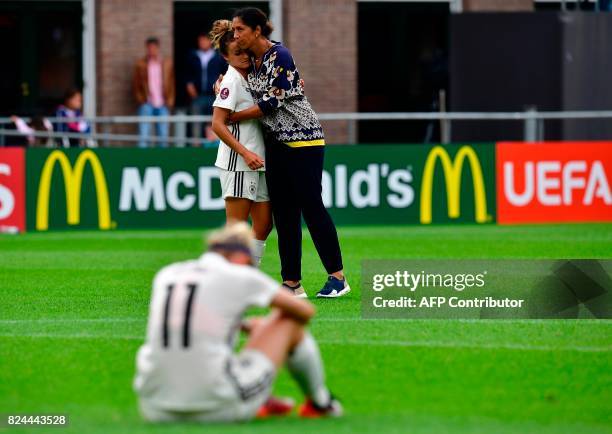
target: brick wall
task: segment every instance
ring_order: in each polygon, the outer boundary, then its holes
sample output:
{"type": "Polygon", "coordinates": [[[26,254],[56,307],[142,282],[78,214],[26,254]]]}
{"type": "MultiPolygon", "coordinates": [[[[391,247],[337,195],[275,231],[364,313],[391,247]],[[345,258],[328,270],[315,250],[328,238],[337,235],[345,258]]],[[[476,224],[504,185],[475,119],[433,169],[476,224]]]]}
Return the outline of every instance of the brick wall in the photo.
{"type": "Polygon", "coordinates": [[[510,12],[527,11],[533,11],[534,9],[533,0],[463,0],[463,10],[466,12],[498,12],[506,11],[510,12]]]}
{"type": "MultiPolygon", "coordinates": [[[[99,116],[135,114],[137,106],[132,95],[131,82],[134,62],[144,55],[146,37],[153,36],[160,38],[163,56],[172,56],[173,46],[173,4],[171,0],[97,0],[97,112],[99,116]]],[[[115,128],[114,131],[133,131],[135,127],[130,128],[115,128]]]]}
{"type": "MultiPolygon", "coordinates": [[[[317,112],[357,112],[357,0],[284,0],[284,43],[291,50],[301,75],[306,84],[306,95],[317,112]]],[[[347,143],[348,126],[346,122],[333,121],[323,123],[327,143],[347,143]]]]}
{"type": "MultiPolygon", "coordinates": [[[[306,82],[306,94],[317,112],[351,112],[357,110],[357,0],[285,0],[283,8],[284,16],[284,43],[292,51],[301,74],[306,82]]],[[[160,37],[163,55],[172,56],[173,40],[173,0],[97,0],[97,83],[98,101],[97,112],[100,116],[134,114],[136,109],[131,90],[132,65],[144,52],[144,40],[149,36],[160,37]]],[[[323,123],[328,143],[347,143],[348,123],[335,121],[323,123]]],[[[112,129],[117,132],[135,131],[133,126],[112,129]]]]}

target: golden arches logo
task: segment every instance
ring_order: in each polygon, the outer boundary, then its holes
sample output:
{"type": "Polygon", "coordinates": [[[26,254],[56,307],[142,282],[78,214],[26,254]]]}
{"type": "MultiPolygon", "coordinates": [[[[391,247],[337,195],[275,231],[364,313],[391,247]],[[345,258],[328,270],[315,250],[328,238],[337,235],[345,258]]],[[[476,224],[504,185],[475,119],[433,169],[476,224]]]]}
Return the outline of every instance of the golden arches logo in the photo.
{"type": "Polygon", "coordinates": [[[48,230],[50,188],[55,164],[59,163],[63,176],[65,188],[67,221],[68,225],[78,225],[80,221],[81,189],[85,164],[88,163],[93,173],[96,191],[98,210],[98,224],[100,229],[107,230],[111,228],[110,204],[107,183],[102,166],[96,154],[90,150],[86,150],[80,153],[73,167],[65,153],[58,149],[50,153],[42,169],[38,191],[36,217],[36,229],[41,231],[48,230]]]}
{"type": "Polygon", "coordinates": [[[464,162],[467,158],[471,168],[474,188],[475,216],[476,223],[484,223],[488,221],[485,186],[482,170],[479,160],[473,148],[466,146],[461,147],[452,161],[448,153],[442,146],[436,146],[430,152],[425,163],[421,187],[420,202],[420,222],[428,225],[432,220],[432,201],[434,172],[437,160],[441,161],[446,186],[448,214],[449,218],[458,218],[460,214],[460,200],[461,178],[464,162]]]}

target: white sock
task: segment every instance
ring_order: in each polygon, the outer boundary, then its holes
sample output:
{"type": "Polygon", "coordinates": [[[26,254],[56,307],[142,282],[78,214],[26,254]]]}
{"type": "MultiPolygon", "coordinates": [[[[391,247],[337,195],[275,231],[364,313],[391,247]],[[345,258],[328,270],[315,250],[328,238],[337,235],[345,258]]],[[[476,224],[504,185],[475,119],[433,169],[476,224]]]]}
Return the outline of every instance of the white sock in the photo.
{"type": "Polygon", "coordinates": [[[303,340],[297,345],[289,356],[287,362],[287,367],[292,376],[296,381],[305,395],[311,399],[315,404],[321,407],[325,407],[329,404],[331,395],[325,384],[323,363],[317,343],[309,332],[305,330],[303,340]]]}
{"type": "Polygon", "coordinates": [[[255,239],[253,242],[252,254],[253,262],[254,265],[259,268],[261,261],[265,251],[266,243],[265,241],[255,239]]]}

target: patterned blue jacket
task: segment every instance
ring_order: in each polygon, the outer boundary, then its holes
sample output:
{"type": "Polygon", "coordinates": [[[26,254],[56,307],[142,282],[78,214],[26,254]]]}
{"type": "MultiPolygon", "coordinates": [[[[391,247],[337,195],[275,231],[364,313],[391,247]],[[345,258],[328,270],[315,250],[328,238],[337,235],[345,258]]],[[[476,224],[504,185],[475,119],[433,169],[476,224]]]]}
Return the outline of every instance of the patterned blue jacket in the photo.
{"type": "Polygon", "coordinates": [[[304,95],[304,90],[300,83],[299,73],[292,57],[288,49],[278,42],[274,42],[273,46],[264,54],[261,66],[257,69],[253,61],[248,75],[249,88],[253,98],[265,115],[261,120],[265,133],[272,136],[277,141],[282,142],[292,147],[315,146],[321,146],[325,144],[323,130],[315,112],[304,95]]]}

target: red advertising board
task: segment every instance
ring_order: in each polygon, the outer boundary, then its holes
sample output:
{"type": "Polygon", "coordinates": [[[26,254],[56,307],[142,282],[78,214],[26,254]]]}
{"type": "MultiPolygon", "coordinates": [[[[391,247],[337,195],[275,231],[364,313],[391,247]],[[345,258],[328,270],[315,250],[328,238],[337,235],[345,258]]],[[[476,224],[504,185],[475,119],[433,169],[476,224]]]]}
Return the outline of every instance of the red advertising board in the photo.
{"type": "Polygon", "coordinates": [[[25,231],[25,150],[21,148],[0,148],[0,232],[18,232],[25,231]]]}
{"type": "Polygon", "coordinates": [[[612,142],[547,142],[543,143],[499,142],[496,149],[497,202],[498,224],[553,222],[603,222],[612,221],[612,195],[610,185],[612,177],[612,142]]]}

